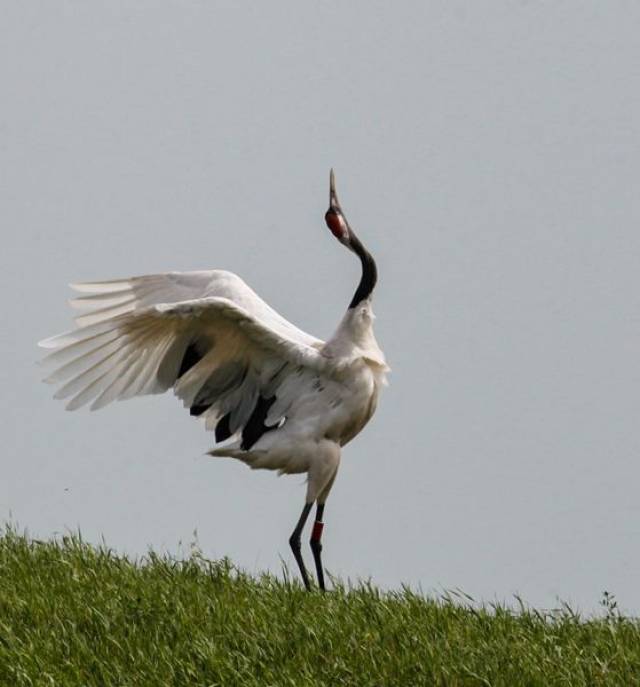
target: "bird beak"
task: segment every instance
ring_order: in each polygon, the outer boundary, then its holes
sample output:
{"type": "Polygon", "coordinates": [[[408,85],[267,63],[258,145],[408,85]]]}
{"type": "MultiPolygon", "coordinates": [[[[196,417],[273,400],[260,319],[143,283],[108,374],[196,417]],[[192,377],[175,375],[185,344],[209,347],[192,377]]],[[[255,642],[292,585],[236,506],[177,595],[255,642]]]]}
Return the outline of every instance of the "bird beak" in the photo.
{"type": "Polygon", "coordinates": [[[341,211],[340,205],[337,194],[335,186],[335,176],[333,168],[331,168],[330,173],[330,208],[337,211],[341,211]]]}

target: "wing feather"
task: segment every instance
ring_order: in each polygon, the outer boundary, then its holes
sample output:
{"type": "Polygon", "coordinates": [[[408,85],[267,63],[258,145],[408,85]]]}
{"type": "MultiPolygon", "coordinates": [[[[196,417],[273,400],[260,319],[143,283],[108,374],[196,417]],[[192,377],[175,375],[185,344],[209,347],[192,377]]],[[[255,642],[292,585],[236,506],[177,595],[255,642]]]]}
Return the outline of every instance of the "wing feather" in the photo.
{"type": "Polygon", "coordinates": [[[79,316],[74,319],[75,323],[80,327],[108,320],[131,311],[133,306],[135,308],[136,298],[133,296],[130,297],[114,305],[108,305],[108,306],[93,310],[89,313],[79,316]]]}
{"type": "Polygon", "coordinates": [[[266,423],[271,428],[281,422],[299,393],[301,379],[311,380],[326,368],[327,360],[320,352],[322,342],[292,325],[262,300],[237,275],[215,269],[209,272],[170,273],[107,281],[71,284],[79,294],[69,302],[73,308],[82,312],[76,319],[77,329],[42,341],[39,345],[49,350],[42,363],[53,369],[45,381],[59,386],[54,398],[69,399],[66,408],[74,410],[90,403],[93,411],[116,401],[173,389],[184,405],[203,418],[206,429],[214,429],[221,418],[226,417],[225,434],[237,435],[249,424],[252,437],[256,428],[254,413],[265,413],[265,400],[269,401],[266,423]]]}
{"type": "Polygon", "coordinates": [[[69,284],[70,288],[81,293],[108,294],[126,290],[130,288],[129,284],[131,280],[125,279],[117,279],[119,280],[114,280],[98,282],[78,282],[69,284]]]}
{"type": "Polygon", "coordinates": [[[298,328],[279,314],[262,299],[239,277],[233,273],[222,270],[171,272],[109,281],[74,283],[69,286],[82,295],[71,300],[72,307],[86,311],[77,318],[77,324],[81,326],[104,321],[121,314],[161,303],[170,304],[211,297],[224,298],[239,306],[244,311],[278,332],[299,343],[319,347],[323,342],[298,328]]]}
{"type": "MultiPolygon", "coordinates": [[[[106,354],[119,350],[121,343],[114,337],[98,345],[94,345],[85,352],[73,357],[70,361],[54,370],[49,376],[44,379],[45,382],[51,384],[63,382],[76,374],[85,370],[94,362],[100,362],[106,354]]],[[[79,344],[73,344],[74,347],[79,344]]]]}
{"type": "MultiPolygon", "coordinates": [[[[226,299],[213,297],[172,304],[161,304],[117,316],[107,321],[90,323],[86,326],[43,342],[44,347],[55,348],[44,361],[57,366],[47,378],[50,383],[66,382],[57,391],[55,398],[72,398],[67,407],[74,410],[94,399],[94,408],[101,407],[114,400],[164,391],[171,386],[187,406],[191,406],[199,393],[222,365],[234,361],[246,367],[249,363],[258,369],[265,365],[279,370],[288,364],[319,366],[324,362],[317,349],[292,341],[263,325],[241,308],[226,299]],[[213,344],[209,352],[178,379],[177,371],[189,341],[202,336],[209,337],[213,344]]],[[[232,412],[231,425],[236,432],[247,420],[260,392],[259,374],[246,374],[241,384],[226,388],[220,381],[210,389],[210,402],[220,398],[227,412],[232,412]]]]}
{"type": "Polygon", "coordinates": [[[121,292],[109,293],[99,293],[73,298],[68,301],[70,306],[75,309],[83,310],[99,308],[104,308],[112,306],[120,305],[129,300],[132,296],[132,290],[127,288],[121,292]]]}

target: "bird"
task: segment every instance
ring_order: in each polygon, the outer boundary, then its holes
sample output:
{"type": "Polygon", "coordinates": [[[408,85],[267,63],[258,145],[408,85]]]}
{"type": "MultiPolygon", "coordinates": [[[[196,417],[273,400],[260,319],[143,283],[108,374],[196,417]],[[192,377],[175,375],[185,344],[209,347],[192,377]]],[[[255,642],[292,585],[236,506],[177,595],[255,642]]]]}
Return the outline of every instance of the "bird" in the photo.
{"type": "Polygon", "coordinates": [[[42,361],[51,371],[44,381],[58,386],[54,399],[69,399],[65,408],[72,411],[88,404],[93,411],[114,401],[172,390],[192,416],[200,418],[216,438],[210,456],[235,458],[253,469],[277,470],[279,474],[306,474],[306,494],[302,512],[288,541],[306,590],[313,588],[302,555],[301,537],[314,503],[316,507],[310,542],[319,590],[326,591],[321,552],[325,505],[340,465],[342,448],[362,430],[376,410],[379,395],[390,369],[373,333],[372,295],[378,279],[376,263],[348,222],[338,199],[333,168],[330,172],[329,205],[324,221],[335,238],[361,261],[361,275],[354,294],[333,335],[326,342],[303,331],[275,311],[235,273],[223,270],[172,272],[105,281],[82,282],[69,285],[78,295],[69,304],[82,312],[75,319],[76,328],[38,343],[48,352],[42,361]]]}

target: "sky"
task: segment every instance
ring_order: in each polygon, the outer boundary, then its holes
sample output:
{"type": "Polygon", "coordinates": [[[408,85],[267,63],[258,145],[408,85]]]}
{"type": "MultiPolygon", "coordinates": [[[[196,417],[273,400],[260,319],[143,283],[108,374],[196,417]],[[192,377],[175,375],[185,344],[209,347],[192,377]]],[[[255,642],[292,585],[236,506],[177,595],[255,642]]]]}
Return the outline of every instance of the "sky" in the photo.
{"type": "Polygon", "coordinates": [[[153,550],[186,556],[194,540],[208,558],[227,556],[251,573],[295,566],[287,543],[304,501],[304,477],[251,471],[239,462],[205,457],[214,441],[171,395],[136,399],[95,412],[68,413],[41,381],[36,341],[71,327],[68,283],[174,270],[222,268],[236,272],[286,318],[322,339],[332,335],[360,277],[358,261],[334,240],[324,225],[329,167],[334,167],[344,212],[378,263],[380,279],[374,297],[376,334],[393,370],[373,421],[344,451],[340,472],[327,505],[323,555],[327,570],[341,578],[395,588],[404,583],[430,594],[458,588],[478,600],[511,602],[516,593],[532,605],[552,609],[562,601],[591,614],[607,589],[627,612],[640,613],[640,421],[640,192],[640,4],[621,1],[353,2],[37,2],[3,2],[0,29],[0,222],[2,237],[3,326],[0,330],[2,433],[0,518],[43,538],[74,531],[133,556],[153,550]]]}

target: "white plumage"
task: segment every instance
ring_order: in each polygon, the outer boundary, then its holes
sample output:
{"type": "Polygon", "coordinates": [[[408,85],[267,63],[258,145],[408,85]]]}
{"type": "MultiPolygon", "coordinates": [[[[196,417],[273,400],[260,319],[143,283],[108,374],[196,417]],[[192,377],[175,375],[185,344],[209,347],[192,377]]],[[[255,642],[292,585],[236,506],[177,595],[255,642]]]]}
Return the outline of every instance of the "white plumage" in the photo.
{"type": "MultiPolygon", "coordinates": [[[[42,341],[39,345],[50,350],[44,362],[53,369],[45,381],[59,385],[55,398],[67,399],[67,409],[74,410],[88,404],[94,411],[114,401],[172,390],[222,443],[210,455],[235,457],[253,468],[273,469],[283,473],[308,473],[306,513],[314,501],[323,506],[338,469],[341,447],[351,440],[372,416],[388,368],[373,335],[370,295],[376,280],[375,264],[346,222],[338,202],[332,173],[327,223],[338,239],[360,257],[364,272],[355,297],[334,334],[326,343],[300,330],[271,308],[238,275],[220,270],[180,273],[176,272],[109,281],[71,284],[80,295],[69,302],[79,311],[75,330],[42,341]]],[[[305,583],[309,585],[304,566],[292,543],[305,583]]],[[[319,582],[325,588],[319,567],[319,582]]]]}

